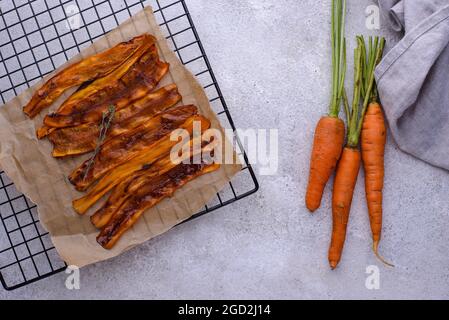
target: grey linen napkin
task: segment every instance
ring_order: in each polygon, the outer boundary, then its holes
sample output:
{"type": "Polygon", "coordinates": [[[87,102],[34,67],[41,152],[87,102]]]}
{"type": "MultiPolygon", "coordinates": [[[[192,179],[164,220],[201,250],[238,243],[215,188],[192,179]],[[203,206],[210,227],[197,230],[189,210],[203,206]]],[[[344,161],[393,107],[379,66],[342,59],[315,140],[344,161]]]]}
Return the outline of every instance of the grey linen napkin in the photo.
{"type": "Polygon", "coordinates": [[[397,31],[404,31],[404,37],[393,49],[388,52],[376,70],[376,77],[381,100],[392,134],[400,149],[433,165],[449,170],[449,0],[379,0],[379,4],[385,17],[392,28],[397,31]]]}

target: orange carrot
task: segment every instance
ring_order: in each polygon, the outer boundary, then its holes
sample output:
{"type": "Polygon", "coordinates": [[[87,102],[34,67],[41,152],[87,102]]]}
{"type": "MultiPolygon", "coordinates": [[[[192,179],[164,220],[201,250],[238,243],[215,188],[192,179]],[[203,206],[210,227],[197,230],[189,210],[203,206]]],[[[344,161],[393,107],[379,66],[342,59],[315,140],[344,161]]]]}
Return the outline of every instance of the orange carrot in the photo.
{"type": "Polygon", "coordinates": [[[335,169],[341,154],[344,142],[345,134],[345,126],[343,121],[339,118],[327,116],[329,117],[322,117],[317,125],[314,138],[314,142],[311,160],[311,164],[308,188],[307,187],[306,202],[307,208],[312,212],[319,208],[325,186],[335,169]]]}
{"type": "Polygon", "coordinates": [[[384,43],[384,39],[374,38],[374,42],[370,36],[368,55],[366,51],[365,40],[361,37],[357,37],[358,46],[355,50],[354,57],[354,94],[351,109],[349,105],[345,90],[343,93],[343,99],[347,121],[347,143],[337,168],[333,191],[332,210],[333,223],[331,241],[328,256],[330,267],[334,270],[340,261],[342,254],[345,241],[351,205],[354,191],[361,163],[361,154],[359,148],[359,143],[363,121],[372,93],[374,85],[374,69],[382,54],[384,43]],[[359,109],[361,102],[363,107],[361,113],[359,109]]]}
{"type": "Polygon", "coordinates": [[[343,151],[342,156],[338,165],[336,176],[334,182],[332,205],[333,217],[332,237],[329,252],[329,263],[332,269],[335,269],[339,262],[341,257],[346,236],[346,232],[353,195],[361,163],[361,158],[360,151],[356,148],[346,147],[343,151]]]}
{"type": "Polygon", "coordinates": [[[319,122],[315,130],[314,143],[312,151],[310,170],[306,196],[306,206],[312,213],[320,207],[322,197],[325,186],[334,171],[341,154],[344,142],[345,132],[344,122],[338,118],[344,86],[344,81],[346,73],[346,41],[344,36],[345,26],[346,0],[332,0],[332,31],[331,35],[332,41],[332,97],[328,116],[322,117],[319,122]]]}
{"type": "Polygon", "coordinates": [[[376,256],[386,265],[393,266],[382,258],[378,252],[378,248],[381,237],[383,209],[382,211],[384,176],[384,156],[386,140],[386,128],[384,118],[380,104],[376,102],[372,102],[368,107],[363,124],[361,135],[362,155],[365,174],[365,188],[373,241],[373,250],[376,256]]]}

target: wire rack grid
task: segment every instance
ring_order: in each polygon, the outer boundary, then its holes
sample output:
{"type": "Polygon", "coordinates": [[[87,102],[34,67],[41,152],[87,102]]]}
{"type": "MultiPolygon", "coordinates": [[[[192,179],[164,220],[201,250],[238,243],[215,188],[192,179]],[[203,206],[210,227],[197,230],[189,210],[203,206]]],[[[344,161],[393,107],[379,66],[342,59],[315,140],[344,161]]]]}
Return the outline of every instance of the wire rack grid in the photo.
{"type": "MultiPolygon", "coordinates": [[[[111,30],[147,5],[151,5],[158,21],[171,47],[177,54],[182,63],[188,67],[204,87],[214,110],[218,115],[223,126],[235,130],[234,124],[184,0],[152,0],[148,1],[134,0],[68,0],[0,0],[0,93],[3,104],[38,81],[75,55],[99,37],[111,30]]],[[[64,270],[66,265],[60,258],[52,244],[48,234],[39,223],[36,206],[15,188],[13,183],[0,168],[0,281],[5,289],[12,290],[55,274],[64,270]]],[[[238,136],[234,137],[237,143],[237,152],[245,162],[242,172],[203,209],[191,218],[200,216],[250,195],[258,190],[258,183],[238,136]]]]}

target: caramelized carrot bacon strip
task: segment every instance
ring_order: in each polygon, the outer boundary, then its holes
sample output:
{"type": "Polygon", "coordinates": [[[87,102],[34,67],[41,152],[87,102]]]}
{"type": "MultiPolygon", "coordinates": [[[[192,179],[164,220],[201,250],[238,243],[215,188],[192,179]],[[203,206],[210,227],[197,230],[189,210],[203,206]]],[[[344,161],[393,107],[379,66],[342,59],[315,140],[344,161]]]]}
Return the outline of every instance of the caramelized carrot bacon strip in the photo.
{"type": "Polygon", "coordinates": [[[195,139],[201,140],[201,137],[197,137],[188,142],[190,146],[190,154],[178,163],[171,161],[169,155],[162,158],[156,162],[154,164],[135,172],[117,185],[103,206],[92,215],[90,219],[95,226],[100,229],[104,227],[111,219],[113,215],[124,202],[148,182],[148,179],[162,175],[171,170],[188,159],[193,158],[196,154],[211,152],[214,148],[217,142],[212,142],[207,145],[203,143],[203,148],[195,148],[195,139]]]}
{"type": "MultiPolygon", "coordinates": [[[[154,162],[155,154],[151,152],[143,152],[128,162],[117,167],[108,174],[103,177],[84,197],[73,201],[73,207],[78,214],[85,214],[90,207],[94,205],[97,201],[118,184],[135,172],[140,171],[143,167],[151,165],[154,162]]],[[[169,159],[164,158],[164,163],[154,164],[158,169],[166,166],[164,165],[169,165],[169,159]]]]}
{"type": "Polygon", "coordinates": [[[66,68],[54,76],[43,85],[40,89],[36,91],[32,98],[23,110],[25,114],[32,118],[36,116],[40,111],[49,106],[69,88],[80,85],[85,82],[103,77],[112,72],[127,60],[146,43],[151,42],[155,42],[155,38],[148,35],[143,35],[134,38],[127,42],[123,42],[110,49],[82,60],[66,68]]]}
{"type": "Polygon", "coordinates": [[[69,177],[70,182],[75,185],[76,189],[80,191],[85,191],[96,181],[111,170],[126,162],[131,160],[137,156],[142,152],[147,152],[153,155],[154,159],[153,161],[169,151],[177,143],[170,140],[170,133],[177,128],[181,128],[186,129],[189,133],[193,131],[194,122],[199,122],[202,130],[207,130],[210,126],[210,121],[200,115],[190,116],[197,111],[191,108],[177,109],[171,113],[155,117],[143,125],[131,131],[111,139],[101,146],[99,151],[93,160],[93,164],[89,161],[85,161],[82,165],[75,169],[69,177]],[[151,122],[156,121],[160,123],[159,127],[151,122]],[[157,127],[157,129],[151,129],[157,127]]]}
{"type": "MultiPolygon", "coordinates": [[[[173,162],[169,154],[165,154],[154,162],[154,156],[150,153],[143,153],[129,162],[114,169],[111,173],[103,178],[83,197],[73,201],[73,207],[78,214],[83,214],[108,192],[114,188],[113,194],[123,194],[118,190],[123,190],[123,186],[127,184],[128,179],[134,179],[141,175],[160,175],[170,170],[180,163],[194,156],[199,154],[213,151],[218,141],[213,141],[207,144],[202,141],[202,136],[192,138],[189,142],[190,153],[184,154],[180,157],[178,162],[173,162]],[[197,148],[197,146],[202,146],[202,148],[197,148]]],[[[104,221],[108,222],[109,218],[103,218],[111,216],[107,214],[112,212],[111,207],[117,204],[116,197],[111,195],[107,203],[103,205],[102,209],[94,215],[91,219],[94,225],[100,229],[103,225],[104,221]]]]}
{"type": "MultiPolygon", "coordinates": [[[[131,66],[127,72],[119,77],[115,77],[111,74],[112,78],[99,90],[95,90],[92,94],[69,101],[70,107],[66,105],[62,111],[48,115],[44,118],[44,124],[49,127],[60,128],[74,126],[84,123],[94,122],[99,121],[102,117],[103,112],[107,110],[110,105],[114,105],[118,111],[131,103],[143,97],[154,89],[162,78],[168,71],[169,65],[159,60],[157,49],[154,44],[140,59],[138,62],[131,66]]],[[[90,85],[85,90],[90,91],[90,85]]]]}
{"type": "MultiPolygon", "coordinates": [[[[143,98],[128,106],[116,112],[114,118],[113,123],[107,132],[107,139],[119,135],[136,128],[144,123],[157,114],[164,111],[173,106],[181,100],[181,96],[178,92],[176,85],[169,85],[147,95],[143,98]]],[[[77,155],[89,152],[95,149],[100,131],[100,127],[98,123],[87,123],[78,126],[65,128],[57,129],[50,133],[48,137],[54,146],[52,157],[61,157],[77,155]]]]}
{"type": "Polygon", "coordinates": [[[51,132],[48,137],[53,144],[52,157],[59,158],[75,155],[80,155],[91,151],[95,149],[97,144],[98,138],[100,134],[100,126],[96,123],[87,123],[79,126],[59,129],[51,132]]]}
{"type": "Polygon", "coordinates": [[[94,182],[110,170],[136,157],[141,152],[149,150],[152,145],[183,124],[184,122],[197,113],[197,108],[193,106],[183,106],[174,108],[156,116],[140,126],[123,134],[110,139],[101,146],[92,161],[88,160],[72,172],[68,179],[75,185],[77,190],[84,191],[94,182]]]}
{"type": "Polygon", "coordinates": [[[67,115],[72,113],[81,108],[85,108],[91,105],[88,100],[95,100],[89,97],[104,90],[110,90],[118,80],[128,73],[133,66],[145,55],[154,54],[154,49],[155,45],[154,41],[146,41],[135,53],[118,68],[105,77],[98,79],[86,86],[83,86],[66,100],[58,109],[54,114],[60,114],[67,115]]]}
{"type": "MultiPolygon", "coordinates": [[[[45,124],[46,119],[50,118],[57,115],[67,115],[78,112],[76,111],[82,109],[87,110],[102,102],[106,103],[109,98],[114,98],[120,83],[120,79],[129,72],[131,68],[141,59],[143,59],[142,55],[158,55],[153,41],[151,42],[146,42],[126,61],[122,65],[107,76],[99,79],[88,85],[79,89],[79,90],[70,96],[59,108],[55,113],[48,115],[44,118],[44,126],[43,126],[37,130],[37,136],[40,140],[55,130],[54,127],[45,124]]],[[[121,86],[123,89],[123,84],[121,86]]]]}
{"type": "Polygon", "coordinates": [[[111,135],[114,136],[124,133],[131,128],[135,128],[143,124],[147,120],[146,116],[152,116],[163,111],[179,102],[182,98],[178,91],[176,84],[171,84],[147,95],[133,104],[129,108],[125,108],[117,111],[114,123],[111,127],[111,135]]]}
{"type": "MultiPolygon", "coordinates": [[[[158,175],[158,171],[152,171],[144,174],[140,171],[133,174],[117,185],[112,192],[105,204],[90,217],[92,224],[99,229],[103,228],[110,220],[114,212],[134,193],[146,183],[148,179],[147,177],[154,177],[158,175]]],[[[159,174],[163,174],[171,169],[173,169],[168,166],[164,166],[159,174]]]]}
{"type": "Polygon", "coordinates": [[[97,242],[106,249],[111,249],[125,232],[133,226],[144,212],[151,208],[164,199],[171,196],[179,189],[187,183],[202,175],[215,171],[219,168],[219,164],[206,164],[180,164],[173,169],[160,176],[139,179],[131,183],[128,187],[133,189],[134,193],[127,199],[122,204],[113,215],[111,219],[101,231],[97,238],[97,242]],[[134,183],[138,186],[134,189],[134,183]]]}
{"type": "MultiPolygon", "coordinates": [[[[83,197],[73,201],[73,207],[77,213],[84,214],[102,197],[129,176],[147,167],[151,167],[151,170],[162,172],[168,167],[169,169],[173,166],[178,164],[172,162],[169,154],[165,154],[155,162],[157,154],[166,150],[171,143],[166,140],[164,143],[159,145],[160,152],[143,152],[128,162],[117,167],[106,175],[83,197]]],[[[201,141],[197,141],[202,137],[196,137],[189,141],[191,151],[193,146],[200,144],[201,146],[201,141]]],[[[190,130],[188,134],[192,134],[190,130]]],[[[197,152],[197,150],[193,150],[193,152],[197,152]]]]}

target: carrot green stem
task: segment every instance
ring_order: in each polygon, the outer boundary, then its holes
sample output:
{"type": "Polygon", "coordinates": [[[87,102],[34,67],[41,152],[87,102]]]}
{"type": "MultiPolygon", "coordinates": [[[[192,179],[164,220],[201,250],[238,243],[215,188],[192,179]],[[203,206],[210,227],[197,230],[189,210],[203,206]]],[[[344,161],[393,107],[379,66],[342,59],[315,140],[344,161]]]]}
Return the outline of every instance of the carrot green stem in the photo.
{"type": "Polygon", "coordinates": [[[339,115],[344,83],[346,72],[346,45],[344,36],[345,32],[346,6],[346,0],[332,0],[332,31],[331,35],[332,41],[332,95],[329,112],[329,116],[336,117],[339,115]]]}
{"type": "Polygon", "coordinates": [[[343,93],[343,101],[344,109],[347,122],[348,121],[350,120],[350,115],[351,117],[349,103],[346,91],[344,88],[343,93]]]}
{"type": "Polygon", "coordinates": [[[361,92],[362,96],[365,96],[367,88],[366,87],[366,78],[368,66],[367,63],[367,57],[366,50],[365,41],[363,36],[357,36],[357,44],[361,46],[361,54],[362,52],[361,61],[362,75],[361,92]]]}
{"type": "Polygon", "coordinates": [[[362,129],[363,119],[366,113],[367,108],[373,96],[373,92],[375,89],[377,93],[375,78],[375,68],[380,62],[382,58],[385,44],[385,39],[383,38],[379,41],[378,37],[376,37],[373,50],[372,56],[372,60],[370,64],[368,80],[369,80],[368,84],[368,88],[364,99],[361,117],[358,126],[357,130],[357,134],[359,137],[362,129]]]}
{"type": "MultiPolygon", "coordinates": [[[[358,147],[360,135],[365,114],[370,101],[377,98],[377,91],[374,76],[375,69],[382,57],[385,44],[385,39],[379,39],[379,37],[369,37],[368,44],[368,54],[363,36],[357,36],[357,47],[354,54],[354,93],[352,105],[352,109],[346,112],[348,116],[347,145],[351,148],[356,148],[358,147]],[[360,103],[362,103],[361,107],[362,107],[360,112],[360,103]]],[[[345,108],[349,108],[349,104],[347,101],[347,97],[344,97],[345,103],[345,108]]]]}
{"type": "Polygon", "coordinates": [[[357,127],[359,115],[359,106],[363,84],[362,55],[362,48],[360,42],[354,52],[354,88],[352,106],[350,117],[347,124],[348,128],[347,131],[348,137],[347,141],[348,147],[356,148],[358,144],[357,127]]]}
{"type": "MultiPolygon", "coordinates": [[[[374,69],[379,64],[382,57],[386,41],[383,37],[380,41],[379,48],[379,52],[377,52],[381,55],[376,57],[376,61],[374,69]]],[[[379,100],[378,92],[376,83],[374,80],[372,92],[370,100],[372,102],[378,102],[379,100]]]]}
{"type": "MultiPolygon", "coordinates": [[[[343,39],[343,54],[342,69],[340,81],[339,94],[340,99],[342,99],[343,95],[345,78],[347,70],[346,55],[346,39],[343,39]]],[[[339,101],[338,104],[340,105],[339,101]]]]}

